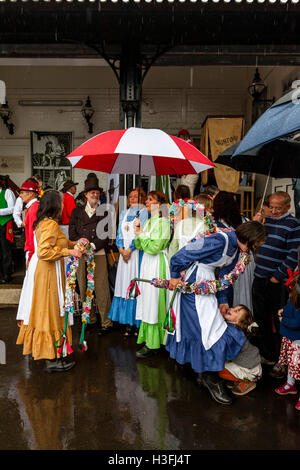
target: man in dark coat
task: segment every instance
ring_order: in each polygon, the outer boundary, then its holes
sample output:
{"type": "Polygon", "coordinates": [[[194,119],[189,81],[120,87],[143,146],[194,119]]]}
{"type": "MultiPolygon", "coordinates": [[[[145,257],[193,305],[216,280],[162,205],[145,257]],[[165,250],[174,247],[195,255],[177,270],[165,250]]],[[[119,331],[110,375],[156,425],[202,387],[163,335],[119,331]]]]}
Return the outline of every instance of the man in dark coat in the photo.
{"type": "MultiPolygon", "coordinates": [[[[106,255],[106,250],[108,245],[109,239],[108,233],[100,234],[97,228],[98,224],[106,217],[97,215],[101,193],[101,189],[96,181],[92,182],[88,180],[85,185],[84,194],[86,202],[84,206],[76,207],[71,213],[69,225],[69,236],[70,240],[75,241],[81,238],[87,238],[93,246],[95,255],[95,292],[96,302],[101,318],[101,332],[104,333],[109,331],[112,327],[112,322],[108,317],[111,301],[108,279],[108,275],[106,255]]],[[[81,259],[77,275],[79,286],[81,299],[84,303],[86,288],[86,272],[84,259],[81,259]]],[[[91,325],[96,324],[97,320],[96,315],[92,314],[90,320],[91,325]]]]}

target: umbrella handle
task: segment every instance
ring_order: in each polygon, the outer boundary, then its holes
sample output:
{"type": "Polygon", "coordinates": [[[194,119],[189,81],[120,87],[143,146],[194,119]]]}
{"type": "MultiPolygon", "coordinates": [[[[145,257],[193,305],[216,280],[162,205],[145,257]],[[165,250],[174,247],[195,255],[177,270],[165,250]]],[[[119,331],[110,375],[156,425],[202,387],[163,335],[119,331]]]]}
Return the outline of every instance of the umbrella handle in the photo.
{"type": "Polygon", "coordinates": [[[141,178],[141,155],[139,155],[139,172],[138,189],[138,210],[139,208],[137,215],[137,217],[139,217],[140,211],[139,207],[140,203],[140,194],[141,178]]]}
{"type": "Polygon", "coordinates": [[[117,261],[113,251],[111,248],[110,253],[111,255],[114,263],[117,261]]]}
{"type": "Polygon", "coordinates": [[[260,209],[262,209],[264,202],[266,194],[267,188],[269,182],[270,176],[271,171],[274,159],[275,158],[272,158],[271,163],[269,169],[267,180],[265,186],[263,195],[261,203],[261,205],[260,209]]]}

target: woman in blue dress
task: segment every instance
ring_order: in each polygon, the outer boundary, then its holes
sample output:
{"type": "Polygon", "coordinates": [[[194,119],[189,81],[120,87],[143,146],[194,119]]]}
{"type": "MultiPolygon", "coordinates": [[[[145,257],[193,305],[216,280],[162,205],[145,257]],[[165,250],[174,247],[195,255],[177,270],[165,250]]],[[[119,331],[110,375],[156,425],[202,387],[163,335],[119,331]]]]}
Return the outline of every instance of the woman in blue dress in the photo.
{"type": "Polygon", "coordinates": [[[129,206],[127,210],[122,211],[120,218],[116,241],[116,244],[120,254],[115,285],[114,295],[108,317],[113,321],[126,325],[125,336],[133,335],[139,327],[141,322],[136,319],[136,299],[126,299],[127,289],[132,279],[139,276],[139,270],[143,252],[136,249],[134,241],[135,236],[134,227],[134,221],[138,215],[142,227],[148,218],[148,212],[144,206],[141,207],[145,199],[145,192],[142,188],[132,190],[128,197],[129,206]],[[140,192],[140,201],[137,200],[140,192]]]}
{"type": "MultiPolygon", "coordinates": [[[[231,404],[232,400],[226,391],[223,381],[219,377],[217,372],[223,369],[225,362],[234,359],[239,353],[246,339],[243,332],[233,325],[226,322],[221,313],[220,308],[224,312],[229,308],[226,296],[226,290],[221,291],[221,299],[218,303],[217,295],[176,294],[177,299],[180,303],[179,316],[176,320],[176,331],[174,335],[168,335],[166,347],[171,357],[181,364],[190,363],[193,369],[198,375],[198,381],[206,386],[215,400],[223,404],[231,404]]],[[[220,277],[229,272],[234,268],[239,258],[240,250],[252,252],[266,240],[266,232],[263,226],[257,222],[248,222],[241,225],[234,231],[216,233],[193,241],[186,245],[171,258],[171,274],[170,287],[174,288],[181,283],[181,273],[185,271],[185,282],[203,282],[215,279],[215,268],[220,267],[220,277]]]]}

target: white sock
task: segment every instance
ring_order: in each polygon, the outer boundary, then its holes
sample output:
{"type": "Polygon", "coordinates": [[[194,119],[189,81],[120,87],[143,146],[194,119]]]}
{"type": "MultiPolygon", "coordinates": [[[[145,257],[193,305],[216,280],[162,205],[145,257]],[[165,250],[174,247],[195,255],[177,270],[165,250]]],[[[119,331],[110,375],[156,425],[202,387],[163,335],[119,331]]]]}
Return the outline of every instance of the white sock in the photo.
{"type": "Polygon", "coordinates": [[[288,370],[287,378],[287,382],[290,386],[294,386],[295,384],[295,379],[291,377],[290,373],[289,372],[288,370]]]}

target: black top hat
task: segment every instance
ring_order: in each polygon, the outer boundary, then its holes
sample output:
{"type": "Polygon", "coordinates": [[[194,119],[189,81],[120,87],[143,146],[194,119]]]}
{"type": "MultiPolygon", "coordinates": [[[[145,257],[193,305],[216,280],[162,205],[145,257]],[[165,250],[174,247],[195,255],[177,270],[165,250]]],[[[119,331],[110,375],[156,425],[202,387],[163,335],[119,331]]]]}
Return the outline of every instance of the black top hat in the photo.
{"type": "Polygon", "coordinates": [[[98,181],[96,179],[94,180],[90,179],[92,180],[86,180],[85,183],[84,191],[85,193],[93,190],[97,190],[100,191],[100,194],[103,190],[103,188],[99,187],[98,181]]]}
{"type": "Polygon", "coordinates": [[[79,184],[72,181],[74,180],[66,180],[63,186],[62,192],[63,190],[64,194],[66,192],[73,186],[77,185],[79,184]]]}

